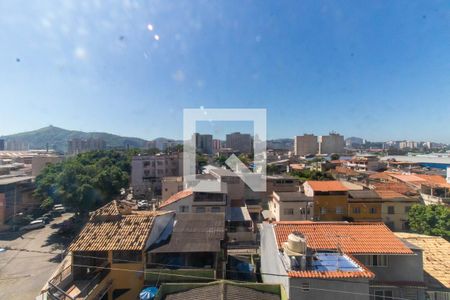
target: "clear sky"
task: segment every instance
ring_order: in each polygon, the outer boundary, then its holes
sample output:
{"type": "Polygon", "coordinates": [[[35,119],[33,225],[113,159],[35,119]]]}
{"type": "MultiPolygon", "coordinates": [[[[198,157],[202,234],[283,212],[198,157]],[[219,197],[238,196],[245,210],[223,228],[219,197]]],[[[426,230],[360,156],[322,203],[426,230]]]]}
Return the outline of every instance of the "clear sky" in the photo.
{"type": "Polygon", "coordinates": [[[52,1],[0,0],[0,135],[35,129],[49,125],[84,131],[101,131],[150,139],[161,136],[182,138],[182,108],[267,108],[269,138],[289,137],[305,133],[327,134],[332,129],[347,136],[358,136],[373,140],[404,139],[432,140],[450,143],[450,1],[421,1],[261,1],[232,0],[216,1],[96,1],[92,0],[52,1]]]}

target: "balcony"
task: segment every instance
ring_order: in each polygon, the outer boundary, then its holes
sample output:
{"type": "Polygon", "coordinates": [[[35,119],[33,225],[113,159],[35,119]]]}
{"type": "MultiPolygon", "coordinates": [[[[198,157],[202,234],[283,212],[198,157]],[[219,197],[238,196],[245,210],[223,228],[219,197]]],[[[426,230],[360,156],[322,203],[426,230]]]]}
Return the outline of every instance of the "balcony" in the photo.
{"type": "Polygon", "coordinates": [[[67,267],[49,281],[49,287],[47,291],[47,294],[50,299],[59,300],[67,300],[92,299],[102,297],[109,289],[113,281],[109,278],[110,270],[110,263],[105,263],[93,271],[90,275],[85,278],[74,280],[73,270],[71,265],[67,267]]]}

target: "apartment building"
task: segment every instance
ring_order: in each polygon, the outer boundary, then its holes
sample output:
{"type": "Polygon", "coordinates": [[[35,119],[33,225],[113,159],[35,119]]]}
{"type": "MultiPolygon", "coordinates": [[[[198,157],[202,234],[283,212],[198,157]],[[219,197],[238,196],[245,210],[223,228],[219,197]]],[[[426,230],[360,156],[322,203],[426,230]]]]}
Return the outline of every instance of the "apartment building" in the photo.
{"type": "Polygon", "coordinates": [[[32,171],[31,175],[35,177],[39,175],[42,171],[43,169],[49,165],[58,163],[63,161],[63,157],[58,155],[48,154],[40,154],[42,155],[37,155],[32,157],[32,171]]]}
{"type": "Polygon", "coordinates": [[[131,163],[131,185],[134,193],[140,195],[148,193],[149,189],[151,189],[152,194],[161,194],[161,180],[163,177],[182,176],[183,170],[182,163],[183,165],[182,157],[182,153],[173,153],[171,154],[162,154],[147,156],[133,156],[131,163]]]}
{"type": "Polygon", "coordinates": [[[238,132],[234,132],[236,133],[227,134],[226,137],[226,147],[231,149],[236,152],[243,153],[252,153],[253,151],[253,140],[251,135],[249,134],[245,134],[238,132]]]}
{"type": "Polygon", "coordinates": [[[162,186],[161,191],[162,189],[162,195],[161,200],[164,201],[168,199],[173,195],[183,190],[183,177],[181,176],[172,176],[170,177],[163,177],[162,182],[161,181],[162,186]]]}
{"type": "Polygon", "coordinates": [[[289,299],[336,300],[359,299],[392,299],[396,297],[401,298],[420,300],[425,299],[422,254],[420,249],[408,247],[400,240],[382,223],[311,222],[275,222],[263,224],[261,234],[261,268],[263,283],[282,284],[288,294],[289,299]]]}
{"type": "Polygon", "coordinates": [[[295,136],[294,139],[294,154],[300,156],[304,156],[310,154],[315,154],[319,153],[319,146],[318,137],[312,134],[305,134],[302,136],[295,136]]]}
{"type": "Polygon", "coordinates": [[[303,193],[299,191],[293,192],[273,192],[271,201],[269,201],[269,210],[271,214],[271,218],[277,221],[291,221],[312,220],[314,211],[313,206],[314,202],[312,197],[308,197],[303,193]]]}
{"type": "Polygon", "coordinates": [[[178,213],[225,213],[229,203],[227,192],[196,192],[191,189],[186,189],[175,194],[160,204],[158,210],[165,211],[174,211],[178,213]]]}
{"type": "Polygon", "coordinates": [[[213,136],[209,134],[202,134],[196,133],[193,135],[193,139],[195,139],[196,151],[201,153],[210,155],[213,154],[213,136]]]}
{"type": "Polygon", "coordinates": [[[213,139],[212,143],[213,151],[214,153],[218,153],[222,147],[222,141],[218,139],[213,139]]]}
{"type": "Polygon", "coordinates": [[[405,231],[409,230],[408,223],[408,214],[410,209],[412,205],[420,203],[419,198],[415,197],[409,197],[391,190],[375,190],[382,200],[382,211],[381,213],[383,222],[393,231],[405,231]]]}
{"type": "Polygon", "coordinates": [[[361,190],[359,191],[348,191],[348,216],[352,221],[362,222],[366,221],[371,222],[382,222],[382,199],[375,191],[371,190],[361,190]]]}
{"type": "Polygon", "coordinates": [[[329,135],[325,136],[319,136],[318,140],[319,142],[319,153],[322,154],[343,153],[344,153],[345,143],[344,138],[345,137],[337,133],[331,132],[329,135]]]}
{"type": "Polygon", "coordinates": [[[319,221],[340,221],[348,217],[348,201],[347,201],[349,189],[343,185],[340,181],[306,181],[303,185],[305,195],[313,198],[314,206],[314,218],[319,221]]]}
{"type": "Polygon", "coordinates": [[[381,163],[379,159],[376,155],[368,154],[358,154],[354,156],[353,156],[351,160],[347,161],[345,161],[344,166],[352,170],[360,172],[375,171],[377,171],[381,169],[386,165],[382,163],[381,163]]]}
{"type": "Polygon", "coordinates": [[[89,151],[104,150],[106,149],[106,143],[103,139],[97,138],[79,139],[81,138],[74,138],[70,140],[69,140],[67,146],[68,144],[68,149],[67,151],[69,155],[74,155],[85,152],[89,151]]]}

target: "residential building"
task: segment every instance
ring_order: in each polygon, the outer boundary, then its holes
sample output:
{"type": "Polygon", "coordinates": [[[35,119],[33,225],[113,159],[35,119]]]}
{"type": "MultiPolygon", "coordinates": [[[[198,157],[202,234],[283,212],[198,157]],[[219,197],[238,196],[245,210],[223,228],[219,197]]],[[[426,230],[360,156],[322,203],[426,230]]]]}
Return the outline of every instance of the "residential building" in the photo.
{"type": "Polygon", "coordinates": [[[415,204],[419,203],[419,199],[414,197],[409,197],[393,191],[385,190],[375,190],[382,200],[382,219],[385,224],[393,231],[404,231],[409,230],[408,221],[408,214],[411,207],[415,204]]]}
{"type": "Polygon", "coordinates": [[[155,195],[155,194],[159,195],[161,192],[161,180],[163,177],[178,176],[182,176],[183,168],[182,153],[172,153],[170,154],[162,154],[146,156],[133,156],[131,163],[131,186],[135,194],[142,195],[148,193],[151,188],[151,194],[155,195]]]}
{"type": "Polygon", "coordinates": [[[74,155],[85,152],[90,151],[102,150],[106,149],[106,143],[103,139],[97,138],[92,138],[84,139],[78,138],[74,138],[68,141],[68,151],[67,151],[69,155],[74,155]]]}
{"type": "Polygon", "coordinates": [[[382,222],[382,200],[376,192],[372,190],[361,190],[359,191],[348,191],[348,216],[351,220],[359,222],[363,221],[376,222],[382,222]]]}
{"type": "Polygon", "coordinates": [[[376,155],[370,154],[357,154],[351,160],[344,162],[344,166],[355,171],[362,172],[373,171],[377,171],[383,168],[384,164],[380,162],[378,157],[376,155]]]}
{"type": "Polygon", "coordinates": [[[319,136],[318,140],[319,142],[319,153],[322,154],[343,153],[344,153],[345,142],[343,136],[337,133],[333,132],[332,132],[327,136],[319,136]]]}
{"type": "Polygon", "coordinates": [[[313,197],[308,197],[303,193],[299,191],[291,192],[277,192],[273,191],[272,198],[269,204],[269,210],[271,214],[271,218],[277,221],[291,221],[312,220],[314,211],[313,208],[313,197]]]}
{"type": "Polygon", "coordinates": [[[45,167],[49,166],[47,165],[58,163],[63,161],[63,157],[58,155],[46,154],[40,154],[42,155],[37,155],[32,157],[32,173],[31,175],[35,177],[39,175],[45,167]]]}
{"type": "Polygon", "coordinates": [[[195,192],[191,189],[187,189],[177,193],[170,197],[166,200],[160,203],[158,210],[167,211],[174,211],[178,213],[225,213],[227,208],[229,205],[228,197],[226,191],[218,192],[195,192]]]}
{"type": "Polygon", "coordinates": [[[226,148],[230,148],[234,151],[241,153],[252,153],[253,151],[253,143],[252,136],[249,134],[245,134],[238,132],[234,132],[236,133],[227,134],[226,137],[226,148]]]}
{"type": "Polygon", "coordinates": [[[209,134],[202,134],[196,133],[193,135],[193,139],[195,139],[196,151],[201,153],[210,155],[213,154],[213,136],[209,134]]]}
{"type": "Polygon", "coordinates": [[[162,196],[161,201],[165,201],[171,197],[173,195],[183,190],[183,177],[181,176],[172,176],[168,177],[163,177],[162,182],[162,189],[161,187],[162,192],[162,196]]]}
{"type": "Polygon", "coordinates": [[[348,195],[348,188],[343,185],[340,181],[306,181],[303,185],[305,195],[309,197],[313,197],[314,205],[314,219],[321,221],[340,221],[348,217],[348,203],[347,199],[348,195]]]}
{"type": "Polygon", "coordinates": [[[4,139],[0,139],[0,151],[4,151],[5,149],[5,140],[4,139]]]}
{"type": "Polygon", "coordinates": [[[50,279],[47,286],[41,291],[47,294],[50,299],[106,299],[110,300],[117,299],[136,299],[144,285],[147,266],[147,250],[153,246],[164,242],[172,231],[175,213],[149,212],[135,212],[127,203],[112,201],[91,214],[90,219],[69,247],[68,263],[62,264],[56,275],[50,279]]]}
{"type": "Polygon", "coordinates": [[[261,268],[263,283],[282,284],[287,292],[289,299],[327,300],[352,299],[392,299],[396,297],[400,298],[421,300],[425,299],[424,290],[422,251],[416,248],[412,249],[408,247],[400,240],[382,223],[315,222],[305,221],[298,222],[285,222],[263,223],[261,233],[261,268]]]}
{"type": "Polygon", "coordinates": [[[423,250],[424,278],[429,299],[436,300],[445,300],[450,299],[450,273],[447,271],[450,270],[450,242],[441,237],[424,235],[420,234],[398,232],[394,234],[403,240],[416,246],[423,250]]]}
{"type": "Polygon", "coordinates": [[[161,283],[180,282],[208,282],[225,278],[226,260],[223,255],[225,240],[225,213],[205,213],[199,214],[193,213],[185,213],[183,214],[177,214],[170,231],[163,233],[161,241],[156,243],[150,247],[146,254],[147,266],[145,276],[145,281],[147,285],[153,285],[161,283]]]}
{"type": "Polygon", "coordinates": [[[239,299],[254,300],[287,300],[286,294],[282,286],[278,284],[246,283],[239,283],[231,281],[226,281],[222,280],[209,283],[168,283],[161,285],[154,300],[198,300],[202,299],[219,300],[235,300],[239,299]]]}
{"type": "Polygon", "coordinates": [[[6,223],[10,223],[17,214],[33,210],[35,208],[39,207],[40,203],[35,201],[32,195],[35,187],[32,176],[13,176],[5,175],[0,177],[0,231],[9,229],[11,227],[6,223]]]}
{"type": "Polygon", "coordinates": [[[29,144],[26,143],[20,140],[8,140],[6,141],[5,150],[10,151],[28,151],[29,149],[29,144]]]}
{"type": "Polygon", "coordinates": [[[218,139],[213,139],[212,142],[213,151],[214,153],[218,153],[222,147],[222,141],[218,139]]]}
{"type": "Polygon", "coordinates": [[[305,134],[302,136],[295,136],[294,139],[294,154],[298,156],[304,156],[312,154],[316,154],[319,152],[319,148],[318,137],[312,134],[305,134]]]}
{"type": "Polygon", "coordinates": [[[228,239],[227,247],[228,249],[235,248],[245,248],[245,246],[255,249],[259,248],[256,242],[256,230],[253,221],[247,208],[248,207],[227,207],[225,216],[227,233],[227,241],[228,239]]]}
{"type": "Polygon", "coordinates": [[[210,175],[211,175],[226,186],[227,193],[230,200],[230,205],[239,207],[244,205],[244,197],[246,189],[246,186],[240,177],[235,173],[230,170],[221,168],[216,168],[208,170],[210,175]]]}

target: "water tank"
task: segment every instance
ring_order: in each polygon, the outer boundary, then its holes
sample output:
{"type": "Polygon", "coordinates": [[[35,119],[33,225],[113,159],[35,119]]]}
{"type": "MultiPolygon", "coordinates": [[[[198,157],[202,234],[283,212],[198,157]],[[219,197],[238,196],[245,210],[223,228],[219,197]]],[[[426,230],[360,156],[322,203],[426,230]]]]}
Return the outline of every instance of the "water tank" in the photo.
{"type": "Polygon", "coordinates": [[[289,250],[293,252],[302,254],[306,254],[306,247],[307,249],[306,242],[304,236],[298,233],[292,233],[288,235],[288,237],[287,246],[289,250]]]}

